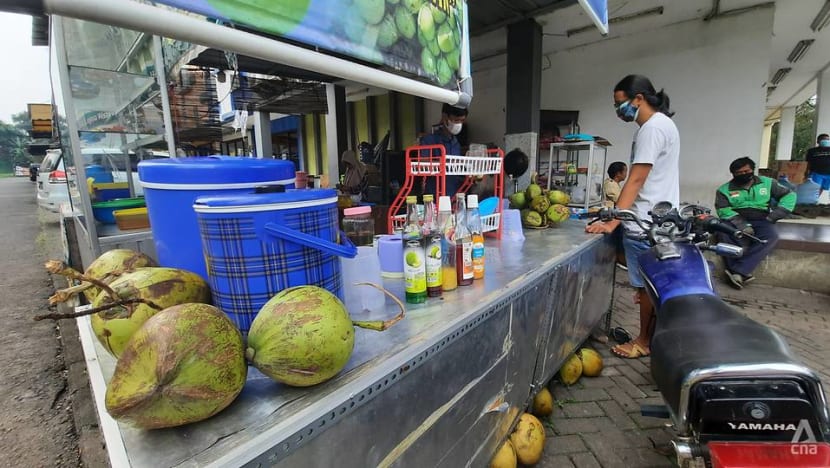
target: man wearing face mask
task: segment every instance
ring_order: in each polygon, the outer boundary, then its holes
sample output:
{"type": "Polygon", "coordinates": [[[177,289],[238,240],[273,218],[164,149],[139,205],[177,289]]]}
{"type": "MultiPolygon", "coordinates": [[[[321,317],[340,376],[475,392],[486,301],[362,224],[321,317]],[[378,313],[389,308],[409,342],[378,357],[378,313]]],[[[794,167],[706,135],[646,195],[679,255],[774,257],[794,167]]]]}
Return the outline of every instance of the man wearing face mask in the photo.
{"type": "Polygon", "coordinates": [[[754,175],[755,162],[746,156],[731,162],[729,169],[733,176],[732,180],[721,186],[716,192],[715,206],[719,217],[729,222],[738,229],[766,241],[762,244],[748,240],[743,241],[744,253],[740,258],[724,258],[726,265],[725,275],[736,289],[740,289],[753,280],[752,272],[774,248],[778,240],[778,235],[774,224],[792,212],[796,203],[796,194],[773,179],[754,175]],[[778,201],[774,209],[770,207],[771,200],[778,201]]]}
{"type": "MultiPolygon", "coordinates": [[[[650,219],[649,213],[655,204],[666,200],[675,206],[679,206],[679,133],[671,117],[669,96],[662,90],[657,91],[649,79],[641,75],[627,75],[613,89],[614,108],[618,117],[625,122],[635,122],[638,127],[634,139],[627,182],[623,187],[616,204],[617,208],[634,210],[642,219],[650,219]]],[[[635,299],[640,309],[640,331],[637,337],[626,343],[611,348],[612,353],[622,358],[638,358],[650,355],[650,341],[654,331],[654,307],[645,289],[645,281],[639,272],[638,255],[651,248],[645,241],[637,240],[626,235],[622,238],[630,284],[637,290],[635,299]]],[[[608,222],[600,222],[588,225],[586,232],[612,234],[618,227],[621,221],[616,220],[608,222]]],[[[624,223],[626,233],[639,234],[643,231],[633,223],[624,223]]]]}
{"type": "MultiPolygon", "coordinates": [[[[442,108],[441,122],[433,126],[431,134],[423,136],[420,142],[423,145],[443,145],[447,155],[462,155],[462,150],[457,136],[461,131],[468,114],[468,109],[459,108],[445,103],[442,108]]],[[[464,181],[465,176],[446,176],[446,195],[453,196],[464,181]]],[[[427,178],[426,184],[424,188],[424,193],[435,194],[435,185],[434,178],[427,178]]]]}
{"type": "Polygon", "coordinates": [[[820,134],[817,138],[817,142],[818,146],[808,150],[805,158],[808,165],[807,172],[812,180],[820,186],[819,196],[824,190],[830,190],[830,135],[826,134],[820,134]]]}

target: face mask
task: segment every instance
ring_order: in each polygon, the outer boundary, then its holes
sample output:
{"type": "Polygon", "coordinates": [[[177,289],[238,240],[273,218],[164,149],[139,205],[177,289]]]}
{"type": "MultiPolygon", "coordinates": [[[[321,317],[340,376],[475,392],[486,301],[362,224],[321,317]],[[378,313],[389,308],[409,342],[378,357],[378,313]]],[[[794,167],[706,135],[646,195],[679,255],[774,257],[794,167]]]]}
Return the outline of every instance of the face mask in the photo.
{"type": "Polygon", "coordinates": [[[639,108],[632,105],[629,100],[621,104],[616,108],[616,112],[619,118],[626,122],[630,122],[635,121],[639,112],[639,108]]]}
{"type": "Polygon", "coordinates": [[[453,135],[455,135],[459,134],[462,129],[462,123],[456,123],[448,122],[446,126],[447,130],[453,135]]]}
{"type": "Polygon", "coordinates": [[[737,184],[741,185],[749,183],[752,179],[753,179],[754,175],[753,173],[747,173],[749,174],[744,174],[734,175],[733,177],[733,181],[737,184]]]}
{"type": "Polygon", "coordinates": [[[824,147],[830,147],[830,140],[823,140],[819,141],[819,146],[824,147]]]}

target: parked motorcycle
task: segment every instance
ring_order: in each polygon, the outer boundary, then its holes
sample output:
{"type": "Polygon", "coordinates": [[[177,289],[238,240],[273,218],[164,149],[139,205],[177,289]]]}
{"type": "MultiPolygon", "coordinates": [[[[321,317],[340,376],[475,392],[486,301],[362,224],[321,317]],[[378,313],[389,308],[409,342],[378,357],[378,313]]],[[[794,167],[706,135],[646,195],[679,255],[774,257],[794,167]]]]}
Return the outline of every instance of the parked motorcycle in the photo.
{"type": "Polygon", "coordinates": [[[829,421],[827,403],[819,377],[792,354],[783,338],[769,328],[746,317],[725,303],[713,289],[709,265],[702,252],[708,250],[723,256],[739,257],[744,252],[740,246],[725,242],[714,242],[715,238],[730,237],[738,242],[763,242],[710,215],[705,207],[688,205],[679,210],[666,201],[653,207],[649,221],[628,210],[603,210],[597,220],[616,219],[639,226],[643,231],[630,230],[627,235],[646,241],[652,247],[639,256],[640,269],[656,311],[656,323],[651,345],[651,374],[666,405],[642,407],[642,415],[669,418],[678,435],[672,442],[678,466],[748,467],[753,466],[830,466],[829,421]]]}

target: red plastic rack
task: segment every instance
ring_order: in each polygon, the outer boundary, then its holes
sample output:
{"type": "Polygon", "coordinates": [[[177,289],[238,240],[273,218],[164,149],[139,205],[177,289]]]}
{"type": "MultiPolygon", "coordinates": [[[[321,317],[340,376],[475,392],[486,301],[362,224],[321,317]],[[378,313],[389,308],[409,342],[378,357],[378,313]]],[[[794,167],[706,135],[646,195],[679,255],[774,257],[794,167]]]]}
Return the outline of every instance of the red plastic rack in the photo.
{"type": "MultiPolygon", "coordinates": [[[[405,166],[406,178],[402,187],[390,207],[387,225],[388,233],[393,233],[396,228],[401,229],[405,223],[405,214],[399,214],[417,182],[425,183],[430,178],[435,178],[436,197],[446,195],[446,176],[460,175],[466,177],[457,193],[466,193],[473,185],[477,176],[492,175],[494,179],[494,196],[503,199],[504,194],[503,149],[487,149],[487,156],[467,156],[447,155],[443,145],[424,145],[407,147],[405,166]]],[[[498,202],[495,213],[482,217],[483,231],[489,235],[501,238],[502,228],[501,217],[503,204],[498,202]]]]}

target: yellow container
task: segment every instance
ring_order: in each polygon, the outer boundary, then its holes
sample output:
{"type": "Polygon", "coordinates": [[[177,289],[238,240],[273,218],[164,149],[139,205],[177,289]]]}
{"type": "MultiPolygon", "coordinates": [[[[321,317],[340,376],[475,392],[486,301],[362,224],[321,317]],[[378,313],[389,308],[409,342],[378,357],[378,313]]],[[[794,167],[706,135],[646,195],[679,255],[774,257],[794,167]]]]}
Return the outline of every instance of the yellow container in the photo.
{"type": "Polygon", "coordinates": [[[121,230],[147,229],[150,227],[148,215],[148,211],[146,207],[142,207],[140,208],[136,208],[117,210],[113,212],[118,228],[121,230]]]}

